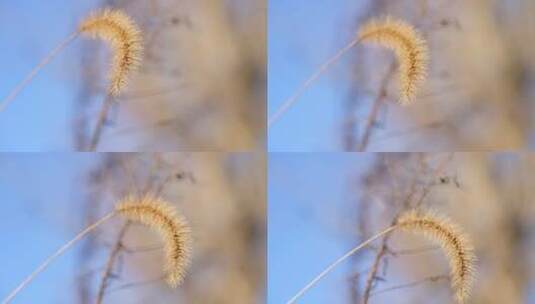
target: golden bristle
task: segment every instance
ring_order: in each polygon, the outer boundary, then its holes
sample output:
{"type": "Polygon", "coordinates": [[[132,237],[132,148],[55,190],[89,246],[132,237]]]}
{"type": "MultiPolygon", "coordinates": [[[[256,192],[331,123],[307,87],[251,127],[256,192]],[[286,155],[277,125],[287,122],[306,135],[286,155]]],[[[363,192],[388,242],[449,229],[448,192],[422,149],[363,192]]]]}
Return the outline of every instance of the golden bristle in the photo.
{"type": "Polygon", "coordinates": [[[92,38],[97,38],[105,40],[110,44],[113,54],[111,69],[109,73],[110,82],[109,93],[115,96],[123,90],[127,82],[128,77],[132,71],[136,70],[139,66],[143,50],[141,33],[137,26],[128,15],[119,10],[108,9],[93,13],[79,24],[78,31],[87,35],[92,38]]]}
{"type": "Polygon", "coordinates": [[[428,60],[428,48],[425,41],[418,31],[408,24],[403,21],[387,17],[382,20],[373,20],[363,25],[358,35],[361,41],[374,43],[393,50],[398,60],[399,64],[400,98],[400,103],[405,104],[410,103],[422,85],[426,77],[428,60]]]}
{"type": "Polygon", "coordinates": [[[447,256],[451,270],[451,284],[456,293],[456,298],[459,303],[464,303],[470,292],[474,279],[474,266],[475,260],[474,249],[471,241],[461,230],[457,225],[453,223],[446,217],[438,216],[431,212],[424,212],[410,211],[401,216],[398,221],[397,226],[408,232],[422,234],[440,246],[447,256]]]}
{"type": "Polygon", "coordinates": [[[178,286],[183,280],[190,262],[192,242],[190,229],[184,217],[178,214],[173,206],[162,200],[148,196],[141,198],[127,197],[117,204],[116,209],[117,213],[134,222],[138,222],[148,226],[158,231],[163,236],[166,259],[165,268],[166,274],[166,282],[172,287],[178,286]]]}

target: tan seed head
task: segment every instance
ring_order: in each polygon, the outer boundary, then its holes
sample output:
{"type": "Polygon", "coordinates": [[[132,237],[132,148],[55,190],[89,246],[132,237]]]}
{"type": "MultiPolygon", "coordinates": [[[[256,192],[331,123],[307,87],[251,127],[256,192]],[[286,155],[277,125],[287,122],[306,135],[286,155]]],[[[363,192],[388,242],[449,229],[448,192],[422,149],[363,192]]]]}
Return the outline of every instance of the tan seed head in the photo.
{"type": "Polygon", "coordinates": [[[92,14],[81,22],[78,29],[80,33],[85,34],[92,38],[97,38],[105,40],[110,44],[113,55],[111,67],[109,74],[110,81],[109,94],[116,96],[123,90],[127,82],[129,75],[138,68],[141,60],[143,48],[141,34],[137,26],[130,17],[120,10],[112,9],[106,9],[92,14]]]}
{"type": "Polygon", "coordinates": [[[397,226],[408,232],[424,235],[432,241],[438,244],[443,250],[449,261],[451,272],[450,272],[452,287],[456,293],[456,298],[459,303],[464,303],[469,295],[473,284],[474,278],[475,261],[474,248],[470,239],[464,234],[460,228],[449,219],[431,212],[426,212],[410,211],[401,216],[397,222],[397,226]]]}
{"type": "Polygon", "coordinates": [[[420,33],[410,25],[401,20],[396,20],[390,17],[387,17],[381,20],[372,20],[362,26],[357,37],[363,42],[367,42],[374,43],[387,48],[393,50],[399,63],[400,101],[403,105],[410,103],[422,85],[426,78],[428,59],[428,48],[425,41],[420,33]]]}
{"type": "Polygon", "coordinates": [[[187,269],[190,263],[192,243],[190,229],[184,217],[178,214],[175,208],[163,200],[148,196],[142,198],[128,197],[119,202],[116,207],[116,212],[131,221],[141,223],[155,230],[162,235],[166,257],[165,269],[166,273],[166,281],[170,286],[175,287],[179,285],[183,280],[187,269]]]}

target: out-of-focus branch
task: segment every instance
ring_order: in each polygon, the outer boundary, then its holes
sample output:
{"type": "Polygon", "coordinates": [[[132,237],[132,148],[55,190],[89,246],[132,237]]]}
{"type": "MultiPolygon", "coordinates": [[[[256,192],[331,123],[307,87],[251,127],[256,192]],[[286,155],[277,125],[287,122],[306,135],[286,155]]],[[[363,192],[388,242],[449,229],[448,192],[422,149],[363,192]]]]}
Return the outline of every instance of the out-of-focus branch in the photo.
{"type": "Polygon", "coordinates": [[[128,220],[122,227],[118,235],[117,241],[115,243],[112,249],[109,257],[106,264],[106,267],[102,275],[102,278],[98,292],[96,302],[97,304],[101,304],[103,299],[105,289],[108,284],[108,281],[111,275],[114,262],[123,247],[122,241],[127,231],[131,224],[128,220]]]}
{"type": "Polygon", "coordinates": [[[113,98],[109,95],[107,95],[100,110],[97,121],[96,126],[93,133],[91,137],[91,141],[88,150],[92,152],[95,151],[99,142],[104,124],[106,120],[109,110],[111,107],[113,103],[113,98]]]}
{"type": "Polygon", "coordinates": [[[432,276],[428,277],[412,282],[398,285],[382,289],[375,292],[371,293],[370,297],[391,291],[402,289],[415,287],[422,284],[430,282],[435,282],[443,280],[449,280],[449,276],[447,275],[435,275],[437,276],[432,276]]]}
{"type": "Polygon", "coordinates": [[[387,96],[387,87],[391,78],[393,75],[395,70],[396,64],[395,62],[392,62],[389,69],[387,73],[383,79],[380,85],[378,94],[373,103],[372,108],[366,120],[366,123],[362,137],[357,147],[357,151],[361,152],[366,150],[367,147],[372,134],[373,128],[379,114],[381,108],[384,103],[387,96]]]}

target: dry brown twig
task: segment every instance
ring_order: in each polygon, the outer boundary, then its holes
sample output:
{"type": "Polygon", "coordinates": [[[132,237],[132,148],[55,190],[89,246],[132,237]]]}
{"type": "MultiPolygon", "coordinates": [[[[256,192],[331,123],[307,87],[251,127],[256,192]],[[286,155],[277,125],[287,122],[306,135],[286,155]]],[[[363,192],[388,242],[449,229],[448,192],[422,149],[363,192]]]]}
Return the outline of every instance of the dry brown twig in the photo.
{"type": "Polygon", "coordinates": [[[366,120],[363,134],[359,143],[357,147],[357,151],[361,152],[365,151],[369,143],[371,137],[374,124],[377,120],[381,107],[385,101],[387,94],[387,88],[389,81],[394,73],[396,64],[393,61],[388,71],[382,81],[379,89],[379,93],[372,104],[372,108],[366,120]]]}
{"type": "Polygon", "coordinates": [[[98,116],[95,128],[91,136],[90,144],[89,145],[88,150],[92,152],[96,151],[96,149],[100,140],[103,128],[107,118],[109,110],[113,104],[113,99],[111,95],[107,95],[103,103],[98,116]]]}
{"type": "Polygon", "coordinates": [[[415,287],[416,286],[429,282],[436,282],[442,280],[449,280],[449,275],[438,275],[436,276],[432,276],[421,279],[416,281],[398,285],[385,288],[372,293],[371,293],[370,297],[376,296],[376,295],[396,290],[415,287]]]}
{"type": "Polygon", "coordinates": [[[111,276],[114,263],[122,248],[123,248],[122,241],[127,231],[131,224],[128,220],[121,228],[117,238],[118,240],[114,245],[109,256],[104,269],[102,273],[102,278],[98,290],[97,294],[96,303],[98,304],[102,303],[104,297],[104,293],[108,284],[109,277],[111,276]]]}
{"type": "Polygon", "coordinates": [[[159,277],[151,279],[144,280],[135,282],[126,283],[120,286],[118,286],[112,289],[107,290],[106,294],[108,294],[120,291],[126,289],[154,283],[156,283],[166,278],[164,277],[166,276],[159,276],[159,277]]]}

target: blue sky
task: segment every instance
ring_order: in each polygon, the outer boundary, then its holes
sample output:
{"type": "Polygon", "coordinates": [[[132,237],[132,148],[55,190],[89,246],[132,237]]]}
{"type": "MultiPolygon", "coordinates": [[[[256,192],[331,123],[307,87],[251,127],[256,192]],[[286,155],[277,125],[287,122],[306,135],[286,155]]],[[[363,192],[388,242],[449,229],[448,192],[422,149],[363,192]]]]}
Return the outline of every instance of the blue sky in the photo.
{"type": "MultiPolygon", "coordinates": [[[[355,221],[356,209],[350,200],[358,195],[358,178],[371,163],[375,156],[370,154],[317,153],[311,154],[273,153],[269,155],[268,182],[268,303],[273,304],[285,303],[290,298],[328,265],[349,250],[354,244],[356,237],[355,221]]],[[[321,281],[308,293],[302,299],[302,303],[344,303],[348,294],[348,277],[351,263],[344,263],[321,281]]]]}
{"type": "MultiPolygon", "coordinates": [[[[40,153],[18,153],[14,154],[2,153],[0,157],[0,194],[2,198],[1,210],[0,231],[4,231],[1,238],[3,246],[0,252],[1,269],[0,276],[0,299],[6,295],[28,275],[47,257],[84,228],[77,211],[81,210],[83,185],[85,174],[99,156],[90,154],[40,153]]],[[[78,268],[74,265],[77,251],[76,247],[55,262],[18,295],[13,304],[22,303],[73,303],[72,293],[75,289],[78,268]]]]}
{"type": "MultiPolygon", "coordinates": [[[[268,113],[273,114],[286,98],[292,95],[299,85],[325,61],[350,40],[355,31],[352,27],[360,7],[369,1],[342,0],[334,1],[312,0],[270,0],[268,10],[269,25],[268,30],[268,113]],[[344,24],[348,25],[345,29],[344,24]]],[[[338,73],[343,72],[343,61],[312,86],[307,91],[291,109],[270,128],[268,144],[270,151],[326,151],[341,150],[340,139],[340,131],[342,127],[340,120],[343,102],[346,92],[344,86],[340,84],[338,73]]]]}
{"type": "MultiPolygon", "coordinates": [[[[0,113],[0,151],[47,151],[72,150],[71,135],[71,127],[73,116],[71,105],[76,96],[80,73],[76,54],[80,44],[75,42],[61,53],[47,66],[40,73],[4,111],[0,113]]],[[[31,0],[0,1],[0,47],[2,54],[0,61],[3,71],[0,75],[0,98],[4,98],[50,51],[76,28],[77,22],[99,1],[31,0]]]]}

